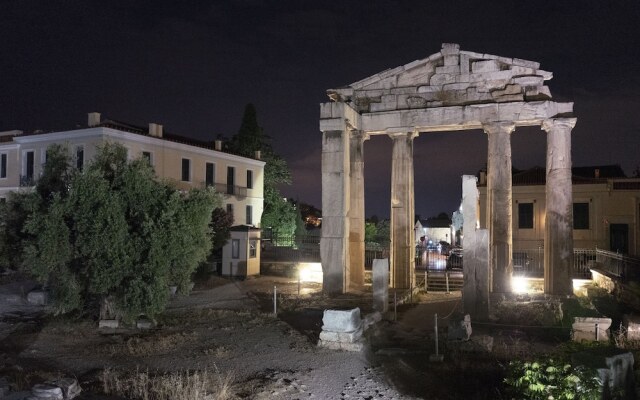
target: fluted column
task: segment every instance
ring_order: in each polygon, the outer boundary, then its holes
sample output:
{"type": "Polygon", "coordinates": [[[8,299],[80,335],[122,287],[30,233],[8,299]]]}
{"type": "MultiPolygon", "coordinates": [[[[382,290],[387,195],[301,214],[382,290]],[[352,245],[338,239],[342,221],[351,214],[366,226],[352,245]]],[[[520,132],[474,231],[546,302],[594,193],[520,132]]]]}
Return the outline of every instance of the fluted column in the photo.
{"type": "Polygon", "coordinates": [[[514,122],[498,122],[484,125],[483,129],[488,135],[487,191],[487,227],[489,231],[489,247],[491,288],[493,292],[502,293],[511,291],[511,279],[513,271],[512,260],[512,165],[510,136],[515,128],[514,122]]]}
{"type": "Polygon", "coordinates": [[[348,216],[350,191],[349,174],[349,130],[345,128],[339,130],[323,130],[322,159],[322,208],[323,212],[322,233],[320,248],[323,272],[323,292],[330,296],[344,293],[347,288],[348,277],[345,271],[349,256],[349,220],[348,216]]]}
{"type": "Polygon", "coordinates": [[[346,274],[349,278],[347,285],[347,291],[356,286],[360,287],[364,285],[365,241],[365,207],[364,184],[364,164],[363,153],[364,141],[370,137],[362,131],[352,131],[350,138],[350,204],[349,217],[350,223],[349,242],[349,261],[346,274]]]}
{"type": "Polygon", "coordinates": [[[414,287],[415,252],[414,211],[414,179],[413,156],[413,140],[418,134],[402,132],[389,134],[393,141],[392,160],[391,205],[391,238],[390,249],[391,285],[396,288],[403,289],[414,287]]]}
{"type": "Polygon", "coordinates": [[[571,294],[573,290],[571,276],[571,270],[573,263],[573,208],[571,162],[571,131],[576,122],[576,118],[553,118],[543,122],[542,127],[547,133],[546,178],[546,207],[544,249],[544,283],[545,293],[559,295],[571,294]]]}

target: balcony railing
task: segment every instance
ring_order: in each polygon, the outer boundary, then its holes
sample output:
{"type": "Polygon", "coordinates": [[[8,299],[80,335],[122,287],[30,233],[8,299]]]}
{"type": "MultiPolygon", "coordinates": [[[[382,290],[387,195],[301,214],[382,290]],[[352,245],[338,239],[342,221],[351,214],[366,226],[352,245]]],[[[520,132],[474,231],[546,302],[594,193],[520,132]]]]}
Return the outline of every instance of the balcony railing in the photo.
{"type": "Polygon", "coordinates": [[[213,187],[217,192],[222,194],[235,196],[238,198],[243,198],[247,197],[247,189],[248,188],[234,185],[230,185],[222,183],[209,184],[205,183],[205,186],[209,187],[213,187]]]}

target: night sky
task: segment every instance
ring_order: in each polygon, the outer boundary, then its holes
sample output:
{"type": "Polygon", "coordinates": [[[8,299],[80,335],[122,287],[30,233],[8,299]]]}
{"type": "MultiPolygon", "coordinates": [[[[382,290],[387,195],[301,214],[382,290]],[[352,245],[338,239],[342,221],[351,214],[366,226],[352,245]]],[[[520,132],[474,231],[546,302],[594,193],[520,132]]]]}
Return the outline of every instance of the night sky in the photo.
{"type": "MultiPolygon", "coordinates": [[[[0,0],[0,130],[62,130],[86,124],[86,112],[99,111],[106,117],[145,126],[150,122],[162,123],[168,132],[212,141],[218,134],[230,136],[238,130],[245,103],[255,103],[260,124],[273,139],[273,148],[287,160],[293,175],[293,185],[283,188],[284,195],[321,207],[319,103],[328,101],[325,91],[438,52],[443,42],[459,43],[462,50],[540,61],[542,69],[554,72],[554,78],[547,82],[556,101],[573,101],[578,122],[573,132],[573,162],[575,166],[620,164],[629,176],[640,163],[640,1],[625,1],[399,1],[210,1],[0,0]]],[[[479,131],[422,134],[415,142],[416,213],[424,217],[455,210],[460,202],[461,174],[474,174],[486,164],[487,135],[479,131]]],[[[390,140],[380,135],[365,143],[366,215],[389,216],[390,140]]],[[[514,166],[521,169],[545,165],[545,133],[538,128],[518,128],[512,137],[514,166]]]]}

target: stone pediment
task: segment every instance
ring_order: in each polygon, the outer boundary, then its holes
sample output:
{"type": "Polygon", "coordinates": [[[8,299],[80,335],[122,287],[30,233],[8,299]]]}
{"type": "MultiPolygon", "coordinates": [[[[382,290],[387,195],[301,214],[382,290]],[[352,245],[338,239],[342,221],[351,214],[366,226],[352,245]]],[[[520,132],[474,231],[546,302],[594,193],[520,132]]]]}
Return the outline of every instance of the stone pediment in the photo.
{"type": "Polygon", "coordinates": [[[378,73],[342,88],[327,90],[330,99],[348,103],[360,113],[389,111],[408,109],[419,109],[487,103],[499,103],[548,100],[552,97],[548,87],[543,82],[552,78],[552,73],[540,69],[538,62],[459,50],[459,44],[444,43],[440,52],[414,62],[378,73]]]}

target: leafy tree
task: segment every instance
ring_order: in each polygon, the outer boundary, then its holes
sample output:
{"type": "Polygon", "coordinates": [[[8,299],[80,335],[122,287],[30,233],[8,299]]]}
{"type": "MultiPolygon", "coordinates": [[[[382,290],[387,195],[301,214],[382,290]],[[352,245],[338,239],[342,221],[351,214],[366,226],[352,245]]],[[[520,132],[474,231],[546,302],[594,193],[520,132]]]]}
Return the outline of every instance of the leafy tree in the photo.
{"type": "MultiPolygon", "coordinates": [[[[94,161],[81,173],[74,174],[67,184],[59,187],[69,189],[50,193],[50,205],[33,211],[27,218],[24,231],[30,236],[25,239],[23,267],[40,281],[50,286],[58,312],[62,313],[85,308],[99,298],[111,297],[125,317],[132,318],[142,313],[152,316],[163,310],[168,299],[167,284],[176,284],[182,293],[188,290],[191,276],[200,262],[206,258],[212,246],[210,223],[213,209],[221,203],[219,197],[209,190],[195,190],[182,194],[166,184],[156,180],[153,170],[145,160],[127,161],[126,150],[122,145],[107,144],[99,149],[94,161]]],[[[45,169],[44,174],[60,173],[63,169],[45,169]]],[[[60,177],[43,176],[51,183],[60,177]]]]}
{"type": "Polygon", "coordinates": [[[373,222],[366,221],[368,222],[365,222],[365,242],[374,242],[377,240],[377,236],[378,234],[376,224],[373,222]]]}
{"type": "Polygon", "coordinates": [[[239,131],[233,136],[226,147],[233,152],[253,157],[255,151],[261,151],[261,157],[266,162],[264,172],[264,208],[261,223],[262,227],[270,227],[276,235],[291,235],[295,232],[296,222],[295,211],[291,204],[283,199],[278,187],[284,184],[291,184],[291,176],[285,160],[273,152],[269,137],[263,133],[263,129],[258,125],[256,110],[254,104],[247,104],[245,110],[239,131]]]}
{"type": "Polygon", "coordinates": [[[295,221],[296,225],[295,230],[295,236],[298,237],[304,236],[307,234],[306,225],[303,219],[301,210],[301,206],[300,202],[297,202],[297,206],[295,208],[296,214],[295,221]]]}
{"type": "Polygon", "coordinates": [[[230,237],[230,228],[233,223],[233,214],[220,207],[213,209],[210,226],[212,234],[212,249],[215,251],[221,249],[226,244],[230,237]]]}
{"type": "Polygon", "coordinates": [[[0,268],[7,269],[18,269],[23,263],[23,241],[31,236],[24,231],[25,223],[29,215],[34,211],[48,206],[52,200],[55,193],[66,197],[69,182],[73,172],[70,167],[71,163],[67,148],[57,144],[52,144],[47,150],[47,160],[43,168],[43,174],[36,183],[34,191],[27,190],[10,193],[6,201],[0,209],[0,268]]]}

